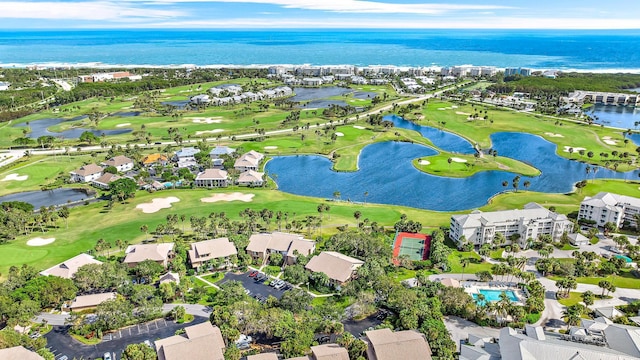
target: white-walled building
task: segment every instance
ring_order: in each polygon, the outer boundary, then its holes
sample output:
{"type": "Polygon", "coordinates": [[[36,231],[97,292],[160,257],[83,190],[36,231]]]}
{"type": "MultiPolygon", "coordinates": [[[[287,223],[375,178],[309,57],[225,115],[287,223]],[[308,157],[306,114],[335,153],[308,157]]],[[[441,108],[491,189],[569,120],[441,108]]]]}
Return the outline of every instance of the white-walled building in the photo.
{"type": "Polygon", "coordinates": [[[633,215],[640,214],[640,199],[633,197],[604,192],[601,192],[592,197],[585,197],[581,204],[577,219],[583,219],[595,221],[596,225],[602,227],[608,222],[616,223],[617,227],[622,227],[626,222],[631,228],[637,225],[633,215]]]}
{"type": "Polygon", "coordinates": [[[116,168],[118,172],[125,172],[134,168],[134,161],[128,157],[121,155],[119,155],[107,160],[100,164],[105,167],[112,166],[116,168]]]}
{"type": "Polygon", "coordinates": [[[103,172],[103,168],[95,164],[87,164],[74,171],[70,172],[72,182],[78,182],[83,183],[90,182],[97,179],[102,176],[103,172]]]}
{"type": "Polygon", "coordinates": [[[507,239],[516,233],[520,236],[518,241],[520,246],[525,247],[528,238],[536,239],[539,235],[550,235],[555,239],[559,239],[564,232],[571,233],[573,228],[573,223],[564,215],[553,212],[536,203],[529,203],[521,209],[490,212],[483,212],[476,210],[466,215],[455,215],[451,216],[450,233],[450,238],[459,243],[462,236],[468,241],[475,245],[479,246],[485,243],[491,243],[497,233],[502,233],[507,239]]]}

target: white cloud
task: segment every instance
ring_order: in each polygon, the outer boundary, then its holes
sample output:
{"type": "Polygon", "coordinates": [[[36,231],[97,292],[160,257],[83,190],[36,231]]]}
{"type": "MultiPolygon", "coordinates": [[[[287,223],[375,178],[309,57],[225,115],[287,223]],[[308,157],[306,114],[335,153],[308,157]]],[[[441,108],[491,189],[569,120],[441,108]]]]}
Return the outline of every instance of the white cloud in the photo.
{"type": "Polygon", "coordinates": [[[79,20],[100,21],[130,21],[133,19],[166,19],[184,15],[182,12],[167,10],[157,10],[137,7],[109,2],[90,1],[88,2],[55,2],[51,1],[39,2],[30,2],[4,1],[0,3],[0,18],[29,19],[79,20]]]}
{"type": "Polygon", "coordinates": [[[451,28],[470,29],[634,29],[638,27],[636,19],[553,18],[488,17],[478,17],[476,18],[464,18],[432,19],[428,21],[421,19],[386,20],[350,19],[311,19],[299,18],[295,19],[287,18],[240,18],[213,20],[165,21],[146,25],[146,27],[159,28],[271,28],[349,28],[426,29],[447,29],[451,28]]]}
{"type": "MultiPolygon", "coordinates": [[[[400,13],[436,15],[452,11],[473,10],[485,10],[506,9],[511,8],[506,6],[490,5],[454,4],[438,4],[422,3],[414,4],[390,3],[361,0],[151,0],[157,4],[178,3],[194,3],[198,2],[217,3],[241,3],[264,4],[280,6],[284,8],[350,13],[400,13]]],[[[147,2],[150,0],[142,0],[147,2]]]]}

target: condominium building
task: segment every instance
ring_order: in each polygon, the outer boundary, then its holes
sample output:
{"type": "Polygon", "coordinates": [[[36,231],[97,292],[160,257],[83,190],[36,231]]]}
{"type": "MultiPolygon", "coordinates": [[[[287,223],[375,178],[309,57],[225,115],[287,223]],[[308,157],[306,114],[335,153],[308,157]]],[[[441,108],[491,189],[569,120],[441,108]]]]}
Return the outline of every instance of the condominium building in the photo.
{"type": "Polygon", "coordinates": [[[615,223],[617,227],[637,227],[637,222],[635,216],[640,214],[640,199],[633,197],[604,192],[601,192],[592,197],[585,197],[581,204],[577,219],[583,219],[595,221],[595,225],[602,227],[608,222],[615,223]]]}
{"type": "Polygon", "coordinates": [[[564,232],[572,233],[573,223],[564,215],[555,213],[536,203],[529,203],[522,209],[488,212],[476,210],[466,215],[455,215],[451,216],[450,233],[450,238],[461,245],[465,241],[461,241],[462,235],[468,241],[475,245],[479,246],[485,243],[491,243],[498,232],[503,234],[509,244],[509,237],[518,234],[518,244],[524,248],[529,238],[536,238],[541,235],[550,235],[555,239],[559,239],[564,232]]]}

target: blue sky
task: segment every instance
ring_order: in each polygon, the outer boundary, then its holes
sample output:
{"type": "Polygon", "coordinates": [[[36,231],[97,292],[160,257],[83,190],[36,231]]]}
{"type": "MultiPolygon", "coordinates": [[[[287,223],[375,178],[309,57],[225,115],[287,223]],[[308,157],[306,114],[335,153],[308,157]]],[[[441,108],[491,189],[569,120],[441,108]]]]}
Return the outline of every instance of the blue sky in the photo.
{"type": "Polygon", "coordinates": [[[45,28],[54,29],[85,28],[227,28],[231,29],[264,28],[489,28],[562,29],[640,29],[640,1],[635,0],[613,3],[600,0],[510,0],[444,0],[437,2],[418,0],[138,0],[120,1],[98,0],[0,0],[0,28],[11,29],[45,28]]]}

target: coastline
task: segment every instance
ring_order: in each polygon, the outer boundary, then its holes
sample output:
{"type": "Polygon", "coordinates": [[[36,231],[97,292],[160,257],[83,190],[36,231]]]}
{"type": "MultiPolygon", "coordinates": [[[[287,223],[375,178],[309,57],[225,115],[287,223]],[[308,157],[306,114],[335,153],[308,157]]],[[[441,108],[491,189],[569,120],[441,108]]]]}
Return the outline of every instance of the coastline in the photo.
{"type": "MultiPolygon", "coordinates": [[[[503,71],[506,67],[487,65],[463,64],[445,65],[436,65],[432,63],[419,66],[409,66],[389,64],[335,64],[301,63],[297,64],[291,63],[236,64],[140,64],[106,63],[95,61],[97,62],[43,62],[17,63],[0,63],[0,68],[17,68],[24,69],[34,67],[38,69],[56,68],[77,69],[112,69],[116,68],[125,69],[142,69],[146,68],[163,69],[220,69],[224,68],[243,69],[267,69],[271,67],[347,67],[370,68],[384,67],[385,68],[395,68],[401,71],[406,71],[410,69],[420,69],[438,71],[446,67],[464,66],[477,67],[494,67],[499,70],[503,71]]],[[[545,68],[539,67],[521,66],[527,68],[534,72],[541,71],[557,71],[567,73],[576,73],[613,74],[617,73],[640,74],[640,68],[597,68],[587,69],[573,68],[551,67],[545,68]]]]}

